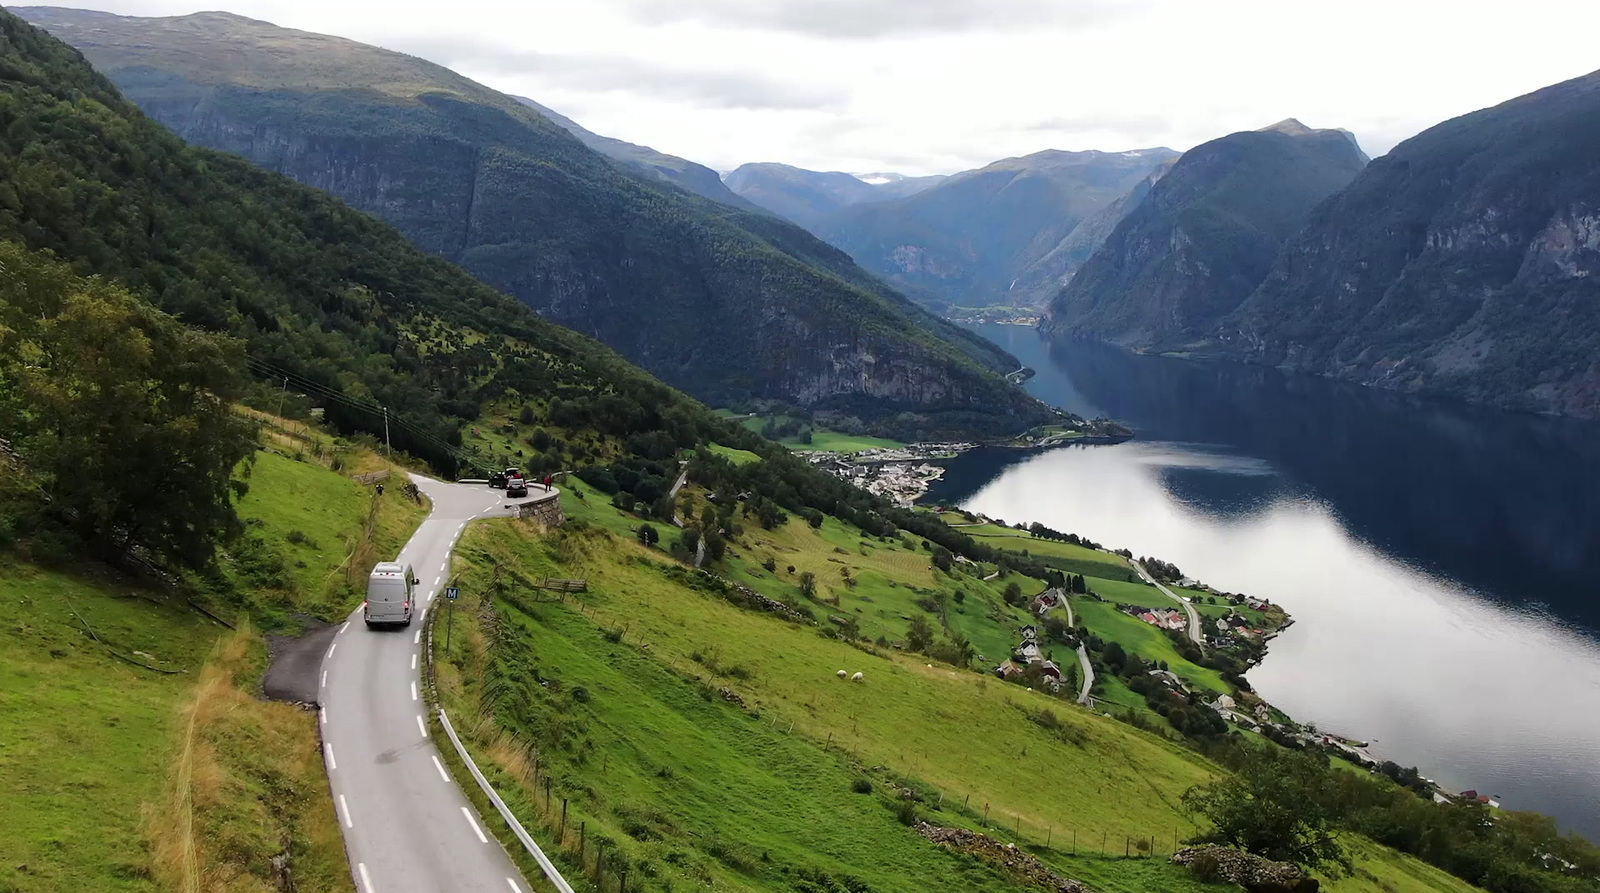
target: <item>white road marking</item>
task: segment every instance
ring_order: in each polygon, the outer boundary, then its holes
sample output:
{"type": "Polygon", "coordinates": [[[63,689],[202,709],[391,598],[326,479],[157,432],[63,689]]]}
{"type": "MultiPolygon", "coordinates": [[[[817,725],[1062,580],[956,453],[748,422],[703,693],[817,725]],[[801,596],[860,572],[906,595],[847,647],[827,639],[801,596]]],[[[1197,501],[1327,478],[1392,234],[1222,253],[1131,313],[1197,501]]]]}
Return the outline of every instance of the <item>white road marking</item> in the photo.
{"type": "Polygon", "coordinates": [[[417,669],[418,657],[416,653],[413,653],[411,659],[411,670],[415,671],[417,669]]]}
{"type": "Polygon", "coordinates": [[[514,879],[508,877],[506,880],[514,893],[522,893],[521,888],[516,883],[514,879]]]}
{"type": "Polygon", "coordinates": [[[420,732],[424,738],[428,737],[427,729],[423,717],[419,714],[416,718],[420,732]]]}
{"type": "Polygon", "coordinates": [[[331,659],[336,649],[338,643],[335,642],[330,645],[325,659],[331,659]]]}
{"type": "Polygon", "coordinates": [[[420,644],[421,629],[419,629],[416,633],[414,637],[414,644],[420,644]]]}
{"type": "Polygon", "coordinates": [[[440,585],[442,578],[442,574],[441,576],[437,576],[433,584],[433,587],[436,588],[440,585]]]}
{"type": "Polygon", "coordinates": [[[325,743],[325,751],[330,770],[337,771],[337,765],[333,749],[331,743],[325,743]]]}
{"type": "Polygon", "coordinates": [[[326,708],[322,706],[319,710],[319,720],[322,724],[326,724],[326,708]]]}
{"type": "Polygon", "coordinates": [[[325,669],[322,674],[321,681],[321,686],[326,688],[327,680],[327,672],[325,669]]]}
{"type": "Polygon", "coordinates": [[[413,701],[418,701],[418,693],[416,681],[412,681],[410,685],[411,697],[413,701]]]}
{"type": "Polygon", "coordinates": [[[358,863],[358,870],[361,877],[364,893],[374,893],[374,891],[364,863],[358,863]]]}
{"type": "Polygon", "coordinates": [[[339,797],[339,802],[345,825],[348,828],[353,828],[353,822],[352,822],[345,795],[341,794],[339,797]]]}
{"type": "Polygon", "coordinates": [[[476,821],[472,816],[468,807],[463,806],[461,809],[463,815],[469,823],[475,833],[482,843],[487,844],[488,840],[476,821]]]}
{"type": "Polygon", "coordinates": [[[437,755],[433,755],[432,760],[441,777],[442,781],[448,783],[450,780],[448,775],[437,755]]]}

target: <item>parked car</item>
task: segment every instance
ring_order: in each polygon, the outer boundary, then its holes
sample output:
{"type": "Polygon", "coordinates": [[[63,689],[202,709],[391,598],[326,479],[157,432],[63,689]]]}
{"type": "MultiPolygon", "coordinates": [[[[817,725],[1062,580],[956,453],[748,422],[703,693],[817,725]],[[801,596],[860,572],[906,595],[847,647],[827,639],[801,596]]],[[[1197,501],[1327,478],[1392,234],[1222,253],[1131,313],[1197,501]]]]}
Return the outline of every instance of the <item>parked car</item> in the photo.
{"type": "Polygon", "coordinates": [[[503,472],[492,472],[488,479],[488,485],[492,488],[505,489],[507,485],[507,475],[503,472]]]}
{"type": "Polygon", "coordinates": [[[506,491],[508,497],[520,498],[528,496],[528,487],[525,479],[519,475],[507,476],[506,491]]]}

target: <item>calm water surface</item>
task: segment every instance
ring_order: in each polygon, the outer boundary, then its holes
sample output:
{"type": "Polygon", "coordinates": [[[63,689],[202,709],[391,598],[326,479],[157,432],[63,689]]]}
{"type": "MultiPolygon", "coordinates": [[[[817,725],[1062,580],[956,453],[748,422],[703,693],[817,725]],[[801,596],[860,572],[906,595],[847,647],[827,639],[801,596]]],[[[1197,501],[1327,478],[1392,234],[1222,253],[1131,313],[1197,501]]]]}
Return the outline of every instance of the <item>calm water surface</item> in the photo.
{"type": "Polygon", "coordinates": [[[959,458],[930,496],[1010,521],[1032,520],[1167,560],[1217,588],[1267,596],[1297,619],[1250,677],[1258,692],[1302,721],[1373,742],[1374,752],[1420,769],[1446,787],[1499,795],[1506,806],[1554,814],[1563,826],[1600,842],[1600,425],[1523,416],[1396,395],[1258,368],[1140,356],[1083,341],[1044,341],[1031,329],[996,325],[973,327],[1039,371],[1028,387],[1040,399],[1087,416],[1107,415],[1136,427],[1138,440],[1114,447],[1066,448],[1035,454],[985,449],[959,458]]]}

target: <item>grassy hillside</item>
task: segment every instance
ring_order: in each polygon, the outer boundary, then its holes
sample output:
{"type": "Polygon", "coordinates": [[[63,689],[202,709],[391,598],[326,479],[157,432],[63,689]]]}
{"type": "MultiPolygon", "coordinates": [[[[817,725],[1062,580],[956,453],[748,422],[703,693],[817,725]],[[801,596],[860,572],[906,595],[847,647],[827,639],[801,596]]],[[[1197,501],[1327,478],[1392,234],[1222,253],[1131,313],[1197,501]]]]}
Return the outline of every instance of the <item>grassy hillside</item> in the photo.
{"type": "Polygon", "coordinates": [[[0,842],[0,890],[48,893],[85,890],[146,891],[180,889],[190,871],[210,890],[277,889],[269,859],[288,849],[299,890],[351,889],[343,848],[327,790],[313,714],[292,706],[259,701],[256,694],[268,653],[255,621],[278,626],[306,613],[333,621],[360,603],[360,579],[378,555],[396,552],[424,510],[391,486],[382,498],[323,464],[338,459],[354,468],[371,464],[370,452],[301,427],[284,424],[266,438],[274,451],[286,440],[312,448],[298,458],[263,450],[248,468],[249,493],[237,503],[248,532],[224,550],[216,578],[201,586],[214,612],[241,625],[233,632],[195,609],[179,593],[90,565],[67,571],[31,561],[27,544],[0,554],[0,598],[9,608],[0,635],[0,813],[8,816],[0,842]]]}
{"type": "Polygon", "coordinates": [[[219,12],[172,19],[139,19],[67,10],[31,9],[28,14],[80,48],[146,111],[193,143],[236,153],[386,219],[428,255],[448,259],[554,321],[594,336],[669,383],[711,403],[760,397],[849,410],[883,422],[903,411],[923,415],[937,427],[1018,431],[1045,413],[1042,406],[998,377],[1016,362],[992,345],[929,315],[796,226],[633,177],[524,103],[417,58],[333,37],[294,31],[219,12]]]}
{"type": "MultiPolygon", "coordinates": [[[[673,889],[686,884],[732,889],[1024,889],[979,860],[950,855],[911,833],[902,822],[913,819],[973,828],[1022,844],[1057,871],[1107,891],[1212,890],[1160,858],[1195,827],[1176,801],[1184,789],[1218,770],[1189,749],[1031,691],[894,650],[819,636],[816,627],[730,602],[731,596],[633,539],[626,518],[581,488],[568,495],[569,525],[549,533],[512,521],[477,524],[464,538],[455,566],[464,595],[450,653],[439,648],[441,697],[524,819],[539,822],[567,872],[594,877],[598,841],[605,841],[605,873],[613,880],[624,867],[643,889],[673,889]],[[562,600],[520,582],[547,576],[586,578],[589,592],[562,600]],[[1142,859],[1129,839],[1144,839],[1156,855],[1142,859]],[[860,684],[837,678],[837,669],[865,674],[860,684]],[[563,800],[568,812],[565,835],[558,835],[563,800]]],[[[1472,889],[1414,861],[1358,841],[1358,872],[1327,885],[1334,891],[1472,889]]],[[[825,543],[860,543],[859,533],[827,523],[817,532],[798,521],[740,539],[735,551],[747,568],[767,549],[786,543],[827,563],[825,543]]],[[[806,607],[781,579],[780,573],[740,576],[761,592],[806,607]]],[[[864,578],[876,555],[849,557],[864,578]]]]}

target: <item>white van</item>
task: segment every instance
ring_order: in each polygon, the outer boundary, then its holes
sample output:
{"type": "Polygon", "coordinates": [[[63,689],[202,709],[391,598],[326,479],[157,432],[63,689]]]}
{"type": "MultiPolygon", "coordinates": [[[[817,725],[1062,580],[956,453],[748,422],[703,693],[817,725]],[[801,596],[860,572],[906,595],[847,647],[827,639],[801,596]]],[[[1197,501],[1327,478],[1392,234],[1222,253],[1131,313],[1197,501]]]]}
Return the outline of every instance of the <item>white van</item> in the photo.
{"type": "Polygon", "coordinates": [[[396,624],[407,627],[411,622],[416,591],[417,581],[410,566],[395,562],[385,562],[376,564],[369,578],[367,597],[363,607],[364,619],[369,628],[382,624],[396,624]]]}

